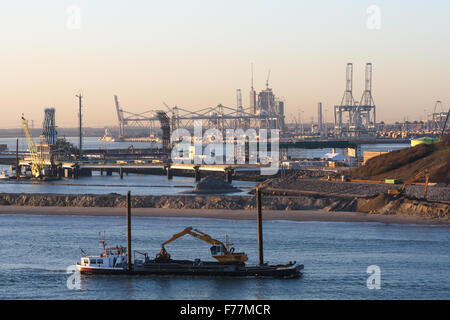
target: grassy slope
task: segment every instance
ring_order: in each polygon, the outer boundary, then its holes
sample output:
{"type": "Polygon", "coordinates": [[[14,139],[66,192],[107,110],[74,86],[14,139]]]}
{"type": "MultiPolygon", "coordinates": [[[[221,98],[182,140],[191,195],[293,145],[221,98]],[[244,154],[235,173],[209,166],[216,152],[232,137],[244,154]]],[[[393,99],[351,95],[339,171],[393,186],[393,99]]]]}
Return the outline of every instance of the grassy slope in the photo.
{"type": "MultiPolygon", "coordinates": [[[[407,181],[413,178],[417,173],[426,168],[430,171],[430,182],[441,182],[450,183],[450,153],[449,134],[446,139],[440,143],[429,145],[422,144],[415,147],[394,151],[371,159],[362,167],[354,169],[349,172],[349,176],[355,178],[380,180],[388,178],[392,178],[399,179],[403,181],[407,181]]],[[[423,181],[423,178],[417,181],[423,181]]]]}

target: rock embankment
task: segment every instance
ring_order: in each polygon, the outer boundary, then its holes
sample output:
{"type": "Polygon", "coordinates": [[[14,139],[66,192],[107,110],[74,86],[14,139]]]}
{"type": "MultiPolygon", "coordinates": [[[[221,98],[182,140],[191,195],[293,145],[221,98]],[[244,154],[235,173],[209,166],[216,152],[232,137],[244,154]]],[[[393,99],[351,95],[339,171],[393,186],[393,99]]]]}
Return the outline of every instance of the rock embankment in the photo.
{"type": "MultiPolygon", "coordinates": [[[[291,196],[272,195],[267,193],[263,195],[262,204],[263,210],[315,210],[334,211],[363,212],[371,214],[419,216],[421,217],[450,219],[450,204],[446,203],[421,200],[411,197],[382,194],[364,197],[355,197],[334,195],[312,194],[306,194],[291,196]]],[[[136,208],[198,209],[207,209],[254,210],[256,206],[255,198],[247,196],[212,196],[200,195],[194,196],[177,195],[175,196],[132,196],[132,206],[136,208]]],[[[0,193],[0,205],[31,206],[44,207],[48,206],[65,207],[116,207],[121,208],[126,206],[126,200],[125,196],[117,194],[95,195],[91,194],[83,195],[41,194],[12,194],[0,193]]]]}
{"type": "MultiPolygon", "coordinates": [[[[353,196],[372,197],[382,193],[387,193],[389,189],[399,189],[402,185],[393,185],[378,183],[340,182],[306,178],[294,174],[286,177],[270,179],[259,185],[265,187],[275,190],[292,190],[292,196],[294,192],[310,192],[331,195],[338,195],[343,196],[348,195],[353,196]]],[[[450,187],[437,185],[428,187],[427,199],[431,201],[450,202],[450,187]]],[[[418,198],[423,197],[424,191],[424,186],[418,185],[407,185],[405,189],[406,196],[414,198],[418,198]]]]}
{"type": "MultiPolygon", "coordinates": [[[[197,196],[178,195],[174,196],[132,196],[132,206],[138,208],[160,208],[183,209],[256,209],[256,201],[254,197],[244,196],[222,196],[205,195],[197,196]]],[[[115,193],[100,195],[89,194],[85,195],[40,194],[12,194],[0,193],[0,205],[39,206],[82,207],[126,207],[126,197],[115,193]]],[[[303,197],[264,197],[262,203],[265,210],[291,210],[320,209],[325,207],[337,199],[317,198],[309,196],[303,197]]]]}

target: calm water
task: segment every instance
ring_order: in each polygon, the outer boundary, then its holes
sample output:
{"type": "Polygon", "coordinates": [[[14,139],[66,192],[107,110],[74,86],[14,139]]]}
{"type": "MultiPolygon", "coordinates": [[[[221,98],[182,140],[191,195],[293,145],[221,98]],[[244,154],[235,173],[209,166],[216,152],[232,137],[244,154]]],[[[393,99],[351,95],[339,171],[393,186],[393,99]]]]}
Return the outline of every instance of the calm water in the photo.
{"type": "MultiPolygon", "coordinates": [[[[135,148],[154,148],[158,146],[157,144],[149,142],[113,142],[115,143],[100,141],[99,142],[98,137],[83,137],[83,149],[125,149],[132,145],[135,148]]],[[[16,138],[0,138],[0,144],[6,144],[8,149],[11,151],[16,151],[16,138]]],[[[19,151],[26,151],[28,148],[27,139],[24,137],[19,137],[19,151]]],[[[79,137],[66,137],[67,141],[77,146],[79,145],[79,137]]],[[[39,142],[39,137],[34,137],[35,144],[39,142]]]]}
{"type": "MultiPolygon", "coordinates": [[[[184,177],[174,176],[172,180],[168,180],[166,176],[162,175],[152,175],[132,174],[126,175],[121,179],[117,172],[110,176],[102,175],[98,172],[93,172],[93,177],[81,177],[77,179],[64,179],[53,181],[43,182],[23,181],[19,182],[13,181],[0,181],[0,193],[46,193],[69,194],[103,194],[112,193],[125,194],[129,189],[133,195],[175,195],[183,191],[191,190],[196,184],[194,177],[184,177]]],[[[239,181],[233,181],[233,186],[240,187],[254,187],[257,183],[253,182],[239,181]]],[[[242,190],[231,194],[234,195],[244,195],[248,194],[249,189],[240,189],[242,190]]],[[[0,165],[0,169],[7,169],[10,167],[0,165]]]]}
{"type": "MultiPolygon", "coordinates": [[[[70,275],[65,270],[80,258],[80,247],[89,253],[100,253],[100,248],[97,244],[98,231],[106,230],[110,245],[125,244],[125,219],[121,217],[87,217],[65,216],[0,215],[0,241],[1,245],[0,280],[0,299],[240,299],[450,299],[450,231],[449,227],[408,225],[388,225],[376,223],[343,223],[270,221],[264,222],[265,258],[269,263],[295,261],[305,264],[304,276],[299,279],[288,280],[270,279],[242,279],[134,276],[81,276],[81,290],[69,290],[65,284],[70,275]],[[365,272],[370,265],[378,265],[381,270],[381,290],[369,290],[365,284],[369,275],[365,272]]],[[[135,217],[133,221],[133,249],[148,250],[151,256],[158,252],[161,243],[187,226],[193,226],[221,240],[227,231],[236,249],[247,252],[251,263],[257,263],[257,233],[255,221],[239,221],[207,219],[135,217]]],[[[199,258],[209,261],[209,245],[192,237],[182,237],[166,247],[174,258],[199,258]]]]}

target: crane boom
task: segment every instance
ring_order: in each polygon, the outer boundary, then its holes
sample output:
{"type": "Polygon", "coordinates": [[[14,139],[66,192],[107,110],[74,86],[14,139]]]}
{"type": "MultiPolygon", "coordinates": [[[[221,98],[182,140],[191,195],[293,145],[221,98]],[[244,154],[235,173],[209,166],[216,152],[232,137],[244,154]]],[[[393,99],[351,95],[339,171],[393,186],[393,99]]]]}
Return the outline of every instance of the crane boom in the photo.
{"type": "Polygon", "coordinates": [[[36,178],[40,177],[42,175],[42,171],[44,168],[44,163],[43,159],[39,156],[36,146],[33,140],[32,136],[28,127],[28,123],[22,114],[22,118],[21,118],[23,126],[27,139],[28,144],[28,148],[30,152],[32,160],[32,166],[31,164],[32,173],[36,178]]]}

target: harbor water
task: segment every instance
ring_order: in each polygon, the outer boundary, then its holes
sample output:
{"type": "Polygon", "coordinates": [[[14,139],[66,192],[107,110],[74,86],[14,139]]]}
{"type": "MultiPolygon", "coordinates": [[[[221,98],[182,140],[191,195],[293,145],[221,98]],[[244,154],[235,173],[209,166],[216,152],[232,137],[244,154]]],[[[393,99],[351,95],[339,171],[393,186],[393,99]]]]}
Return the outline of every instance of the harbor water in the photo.
{"type": "MultiPolygon", "coordinates": [[[[97,242],[99,231],[106,231],[107,242],[113,246],[126,244],[125,217],[18,215],[0,215],[0,238],[2,259],[0,266],[0,299],[251,299],[450,299],[450,228],[442,226],[418,225],[390,225],[374,223],[266,221],[263,224],[264,237],[265,261],[272,264],[293,261],[304,264],[303,278],[295,279],[212,278],[141,276],[77,276],[68,270],[81,258],[80,247],[89,254],[99,254],[101,249],[97,242]],[[379,273],[379,290],[368,285],[368,279],[374,274],[366,272],[378,267],[379,273]]],[[[236,250],[246,252],[249,256],[249,264],[256,264],[258,260],[257,230],[256,221],[238,221],[215,219],[134,217],[132,230],[134,250],[148,251],[151,257],[159,251],[161,243],[189,225],[223,241],[227,232],[236,250]]],[[[208,244],[186,235],[166,247],[174,259],[194,259],[211,260],[208,244]]]]}
{"type": "MultiPolygon", "coordinates": [[[[181,192],[189,191],[196,185],[195,178],[175,176],[170,181],[165,175],[125,174],[122,180],[117,172],[110,176],[102,175],[98,172],[94,171],[92,177],[80,177],[76,179],[65,178],[53,181],[33,181],[29,180],[17,181],[0,181],[0,193],[44,193],[67,194],[101,194],[116,193],[124,195],[129,191],[134,195],[151,195],[156,196],[181,194],[181,192]]],[[[256,186],[257,182],[234,180],[232,186],[239,187],[247,187],[228,194],[233,195],[247,195],[249,190],[246,188],[256,186]]],[[[6,169],[10,166],[0,166],[2,168],[6,169]]]]}

